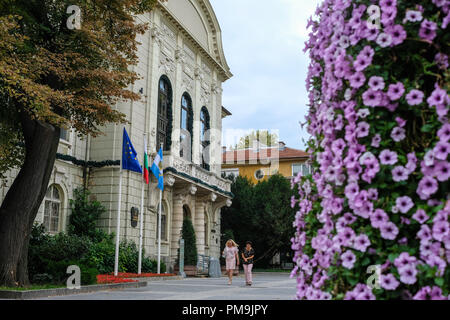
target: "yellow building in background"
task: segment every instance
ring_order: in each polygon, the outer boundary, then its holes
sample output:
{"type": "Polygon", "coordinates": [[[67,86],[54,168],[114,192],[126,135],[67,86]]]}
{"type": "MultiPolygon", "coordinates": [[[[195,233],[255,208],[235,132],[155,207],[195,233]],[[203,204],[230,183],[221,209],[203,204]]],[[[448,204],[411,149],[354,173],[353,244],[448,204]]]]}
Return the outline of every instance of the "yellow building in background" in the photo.
{"type": "Polygon", "coordinates": [[[278,146],[272,147],[267,147],[260,143],[255,142],[252,147],[247,149],[233,150],[227,151],[223,146],[222,159],[222,173],[227,176],[231,175],[238,176],[238,175],[247,177],[254,183],[267,179],[272,175],[278,173],[289,179],[297,175],[300,171],[304,174],[310,173],[311,168],[307,161],[310,155],[304,151],[287,147],[284,142],[279,142],[278,146]]]}

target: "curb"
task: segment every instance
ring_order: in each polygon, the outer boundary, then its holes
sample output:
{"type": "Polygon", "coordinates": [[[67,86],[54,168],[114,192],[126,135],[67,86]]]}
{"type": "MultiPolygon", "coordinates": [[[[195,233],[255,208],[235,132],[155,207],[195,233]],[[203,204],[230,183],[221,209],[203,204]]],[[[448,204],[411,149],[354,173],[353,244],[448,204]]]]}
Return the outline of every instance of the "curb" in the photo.
{"type": "MultiPolygon", "coordinates": [[[[253,272],[252,270],[252,274],[258,274],[275,275],[288,275],[291,273],[289,272],[253,272]]],[[[245,277],[245,273],[242,271],[237,275],[233,275],[233,279],[235,277],[245,277]]],[[[226,273],[222,273],[221,277],[227,277],[227,275],[226,273]]]]}
{"type": "Polygon", "coordinates": [[[140,282],[143,282],[165,280],[181,280],[184,278],[180,276],[164,276],[162,277],[146,277],[130,278],[128,279],[137,280],[140,282]]]}
{"type": "Polygon", "coordinates": [[[147,286],[147,282],[144,281],[140,282],[121,283],[109,284],[104,284],[83,286],[79,289],[57,288],[53,289],[31,290],[18,291],[16,290],[0,290],[0,299],[16,299],[21,300],[28,299],[43,298],[53,296],[61,296],[95,292],[99,291],[120,290],[134,288],[138,288],[147,286]]]}

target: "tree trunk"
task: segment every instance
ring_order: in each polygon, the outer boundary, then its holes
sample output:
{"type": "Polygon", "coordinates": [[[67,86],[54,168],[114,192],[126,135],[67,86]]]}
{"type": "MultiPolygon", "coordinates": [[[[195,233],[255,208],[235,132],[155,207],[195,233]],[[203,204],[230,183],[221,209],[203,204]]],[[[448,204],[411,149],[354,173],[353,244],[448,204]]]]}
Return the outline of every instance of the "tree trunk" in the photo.
{"type": "Polygon", "coordinates": [[[38,211],[46,192],[54,164],[59,141],[60,129],[49,124],[36,120],[31,119],[28,114],[22,112],[21,117],[22,130],[25,140],[26,155],[24,163],[6,196],[0,208],[0,286],[23,286],[29,284],[27,267],[28,255],[28,246],[32,227],[38,211]]]}
{"type": "Polygon", "coordinates": [[[258,256],[258,259],[256,259],[255,258],[254,263],[261,260],[270,254],[273,254],[275,251],[275,249],[277,245],[275,243],[274,245],[264,252],[262,255],[258,256]]]}

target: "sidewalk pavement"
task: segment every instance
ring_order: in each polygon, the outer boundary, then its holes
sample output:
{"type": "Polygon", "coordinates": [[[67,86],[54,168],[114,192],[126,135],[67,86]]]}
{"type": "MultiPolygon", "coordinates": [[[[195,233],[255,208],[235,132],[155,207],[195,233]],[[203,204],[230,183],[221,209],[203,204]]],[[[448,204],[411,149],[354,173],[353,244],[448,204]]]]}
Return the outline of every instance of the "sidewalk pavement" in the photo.
{"type": "Polygon", "coordinates": [[[245,279],[242,273],[237,277],[233,277],[233,282],[231,286],[227,284],[228,278],[224,276],[220,278],[187,278],[179,280],[161,281],[151,281],[145,287],[129,289],[118,291],[106,291],[91,293],[41,298],[45,300],[294,300],[296,289],[296,279],[289,279],[289,273],[260,273],[258,272],[253,274],[253,286],[245,286],[245,279]]]}

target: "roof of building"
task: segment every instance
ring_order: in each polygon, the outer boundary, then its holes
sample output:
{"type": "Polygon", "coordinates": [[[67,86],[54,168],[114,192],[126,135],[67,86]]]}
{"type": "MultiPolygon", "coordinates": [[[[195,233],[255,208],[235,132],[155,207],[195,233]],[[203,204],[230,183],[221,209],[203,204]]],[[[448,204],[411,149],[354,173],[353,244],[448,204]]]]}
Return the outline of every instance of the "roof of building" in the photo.
{"type": "Polygon", "coordinates": [[[234,164],[232,163],[254,160],[252,161],[275,159],[283,160],[294,159],[306,159],[310,156],[307,152],[297,149],[281,146],[283,147],[274,147],[262,148],[258,150],[254,149],[248,149],[234,150],[226,151],[222,153],[222,163],[225,164],[234,164]]]}
{"type": "Polygon", "coordinates": [[[228,116],[230,116],[233,114],[223,106],[222,107],[222,118],[224,118],[228,116]]]}

